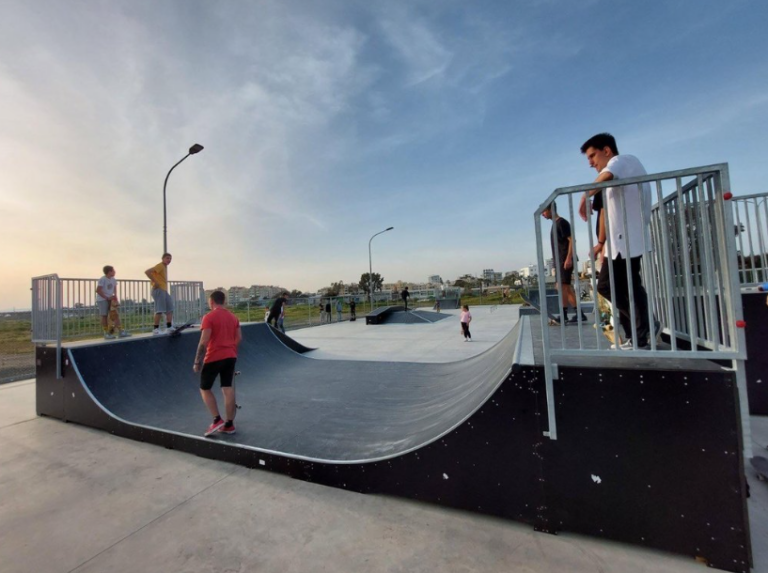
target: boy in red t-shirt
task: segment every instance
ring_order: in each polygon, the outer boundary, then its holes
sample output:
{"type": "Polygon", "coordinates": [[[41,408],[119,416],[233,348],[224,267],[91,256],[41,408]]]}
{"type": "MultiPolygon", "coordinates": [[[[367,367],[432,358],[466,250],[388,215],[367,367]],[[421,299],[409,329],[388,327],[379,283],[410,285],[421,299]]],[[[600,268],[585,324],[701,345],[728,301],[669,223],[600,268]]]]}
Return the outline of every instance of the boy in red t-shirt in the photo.
{"type": "Polygon", "coordinates": [[[234,420],[236,411],[235,391],[232,385],[234,377],[238,346],[242,339],[242,334],[239,321],[236,316],[224,307],[225,295],[222,291],[214,291],[208,300],[211,311],[203,317],[201,325],[201,336],[193,367],[194,372],[201,372],[200,392],[203,400],[214,420],[203,435],[207,437],[217,432],[228,434],[235,434],[234,420]],[[220,416],[216,399],[211,389],[217,376],[219,376],[225,404],[226,423],[220,416]]]}

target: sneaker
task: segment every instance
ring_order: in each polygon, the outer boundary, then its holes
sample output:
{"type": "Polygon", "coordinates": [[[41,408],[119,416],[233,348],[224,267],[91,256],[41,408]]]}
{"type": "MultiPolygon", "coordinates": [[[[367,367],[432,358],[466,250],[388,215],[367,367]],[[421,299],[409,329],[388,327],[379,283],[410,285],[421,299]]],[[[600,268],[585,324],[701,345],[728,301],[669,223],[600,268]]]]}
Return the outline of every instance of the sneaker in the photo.
{"type": "Polygon", "coordinates": [[[226,426],[228,425],[224,424],[219,428],[218,432],[220,433],[227,434],[232,435],[230,434],[235,434],[236,432],[234,424],[230,425],[232,426],[226,426]]]}
{"type": "Polygon", "coordinates": [[[162,333],[159,328],[154,328],[152,332],[152,333],[154,336],[161,335],[162,333]]]}
{"type": "Polygon", "coordinates": [[[107,340],[112,340],[116,338],[116,336],[112,334],[108,333],[105,333],[104,335],[104,339],[107,340]]]}
{"type": "Polygon", "coordinates": [[[172,326],[166,329],[166,333],[169,335],[173,334],[177,329],[176,327],[172,326]]]}
{"type": "Polygon", "coordinates": [[[224,420],[220,420],[216,422],[212,422],[204,434],[204,437],[208,437],[223,428],[225,424],[224,420]]]}
{"type": "MultiPolygon", "coordinates": [[[[619,345],[622,350],[632,350],[633,348],[633,344],[631,339],[628,339],[619,345]]],[[[617,345],[615,343],[611,345],[611,349],[617,349],[617,345]]]]}
{"type": "Polygon", "coordinates": [[[130,337],[132,336],[131,333],[128,332],[124,330],[119,333],[119,337],[122,338],[130,337]]]}

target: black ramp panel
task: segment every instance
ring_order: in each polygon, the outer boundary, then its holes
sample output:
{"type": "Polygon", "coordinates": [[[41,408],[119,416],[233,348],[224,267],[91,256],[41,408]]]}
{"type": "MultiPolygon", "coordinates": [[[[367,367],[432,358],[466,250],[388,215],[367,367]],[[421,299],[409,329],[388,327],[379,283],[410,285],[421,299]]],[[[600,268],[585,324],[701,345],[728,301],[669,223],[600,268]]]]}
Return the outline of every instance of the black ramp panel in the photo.
{"type": "MultiPolygon", "coordinates": [[[[218,436],[217,439],[316,460],[370,460],[396,455],[431,441],[460,423],[488,398],[509,372],[517,330],[482,355],[457,363],[430,364],[315,360],[292,351],[279,340],[267,324],[243,326],[244,336],[237,367],[242,373],[236,380],[238,402],[242,407],[238,415],[236,436],[218,436]]],[[[189,435],[199,436],[210,421],[197,389],[199,377],[191,369],[197,341],[196,335],[173,338],[135,340],[127,343],[76,347],[68,350],[81,376],[94,398],[115,416],[132,423],[189,435]]]]}
{"type": "Polygon", "coordinates": [[[746,338],[748,359],[745,364],[746,370],[749,407],[750,414],[755,415],[768,416],[768,351],[768,307],[767,300],[768,294],[764,292],[742,293],[743,313],[747,323],[745,331],[746,338]]]}

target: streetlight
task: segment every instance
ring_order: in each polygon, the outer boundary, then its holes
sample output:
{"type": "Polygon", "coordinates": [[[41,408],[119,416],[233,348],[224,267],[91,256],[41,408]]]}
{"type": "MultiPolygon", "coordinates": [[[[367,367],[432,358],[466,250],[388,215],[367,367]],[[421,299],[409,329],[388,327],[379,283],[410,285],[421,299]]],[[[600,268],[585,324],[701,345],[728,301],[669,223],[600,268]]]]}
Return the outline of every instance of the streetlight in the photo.
{"type": "Polygon", "coordinates": [[[189,148],[189,152],[170,169],[165,179],[163,190],[163,218],[164,222],[163,233],[163,253],[168,252],[167,243],[167,223],[166,200],[166,190],[168,179],[173,169],[191,155],[198,153],[205,148],[201,145],[196,143],[189,148]]]}
{"type": "Polygon", "coordinates": [[[382,231],[373,235],[369,241],[369,296],[371,308],[371,312],[373,309],[373,290],[372,269],[371,246],[372,239],[377,236],[388,231],[393,230],[394,227],[390,227],[382,231]]]}

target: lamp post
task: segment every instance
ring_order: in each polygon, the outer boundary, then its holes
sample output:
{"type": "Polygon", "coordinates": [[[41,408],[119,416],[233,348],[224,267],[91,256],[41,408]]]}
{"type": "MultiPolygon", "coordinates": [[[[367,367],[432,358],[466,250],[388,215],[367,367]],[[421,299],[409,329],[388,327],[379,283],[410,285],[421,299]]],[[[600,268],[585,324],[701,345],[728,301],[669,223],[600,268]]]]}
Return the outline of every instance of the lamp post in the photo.
{"type": "Polygon", "coordinates": [[[388,231],[393,230],[394,227],[390,227],[375,234],[370,238],[369,243],[369,297],[371,308],[371,312],[373,309],[373,289],[372,268],[371,245],[372,240],[377,236],[388,231]]]}
{"type": "Polygon", "coordinates": [[[168,180],[171,173],[178,165],[191,155],[198,153],[205,148],[201,145],[196,143],[189,148],[189,152],[170,169],[165,179],[163,190],[163,219],[164,223],[163,228],[163,253],[168,252],[167,243],[167,222],[166,199],[166,189],[168,180]]]}

